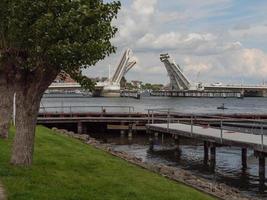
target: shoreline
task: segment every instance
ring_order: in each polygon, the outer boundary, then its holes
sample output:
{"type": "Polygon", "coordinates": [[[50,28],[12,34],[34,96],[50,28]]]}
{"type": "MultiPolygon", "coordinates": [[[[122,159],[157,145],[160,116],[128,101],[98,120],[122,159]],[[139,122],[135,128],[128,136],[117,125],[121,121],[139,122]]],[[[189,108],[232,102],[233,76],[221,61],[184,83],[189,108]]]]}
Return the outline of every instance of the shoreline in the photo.
{"type": "Polygon", "coordinates": [[[141,161],[143,160],[136,157],[120,151],[116,151],[112,149],[112,145],[104,144],[93,138],[91,138],[87,135],[84,134],[80,135],[63,129],[51,128],[54,132],[69,136],[70,137],[78,139],[89,145],[106,152],[114,156],[122,159],[130,163],[165,177],[176,182],[181,183],[205,193],[219,199],[244,200],[249,200],[253,199],[256,200],[260,198],[247,196],[241,193],[238,189],[230,187],[223,183],[215,183],[209,180],[193,175],[190,171],[168,166],[163,164],[153,164],[141,161]]]}

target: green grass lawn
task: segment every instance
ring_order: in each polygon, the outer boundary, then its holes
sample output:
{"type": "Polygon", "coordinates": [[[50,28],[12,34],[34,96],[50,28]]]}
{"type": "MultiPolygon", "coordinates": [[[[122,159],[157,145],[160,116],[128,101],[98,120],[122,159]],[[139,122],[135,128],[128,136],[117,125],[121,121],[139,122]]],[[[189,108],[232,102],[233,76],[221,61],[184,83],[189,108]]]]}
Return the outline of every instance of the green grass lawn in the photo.
{"type": "MultiPolygon", "coordinates": [[[[20,168],[9,165],[9,160],[11,148],[11,139],[7,141],[0,140],[0,178],[4,185],[9,199],[30,200],[43,200],[41,199],[53,200],[130,200],[134,199],[139,200],[171,200],[175,199],[179,200],[200,199],[207,200],[213,198],[186,186],[182,184],[176,183],[158,175],[147,171],[85,144],[77,140],[61,135],[57,135],[47,128],[42,127],[38,127],[37,130],[34,160],[34,165],[30,168],[20,168]]],[[[11,131],[11,138],[14,134],[13,128],[11,131]]]]}

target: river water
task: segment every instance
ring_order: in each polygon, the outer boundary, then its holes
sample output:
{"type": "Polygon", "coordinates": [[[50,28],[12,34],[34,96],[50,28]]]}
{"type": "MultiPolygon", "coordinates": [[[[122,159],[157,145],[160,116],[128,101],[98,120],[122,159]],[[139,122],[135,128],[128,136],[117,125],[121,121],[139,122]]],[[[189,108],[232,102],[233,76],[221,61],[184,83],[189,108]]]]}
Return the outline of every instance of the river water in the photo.
{"type": "MultiPolygon", "coordinates": [[[[246,194],[263,199],[267,199],[267,188],[259,185],[258,170],[258,160],[254,155],[252,150],[248,150],[248,170],[242,170],[241,161],[241,149],[232,147],[221,147],[216,149],[216,170],[213,172],[203,165],[203,146],[193,141],[189,141],[185,140],[180,143],[180,153],[174,150],[171,138],[166,138],[162,141],[160,136],[156,144],[156,150],[152,152],[148,150],[148,138],[142,135],[134,135],[132,142],[125,138],[120,138],[119,134],[111,135],[107,135],[97,136],[100,139],[104,137],[109,143],[113,143],[116,150],[124,151],[137,157],[141,158],[145,161],[153,163],[162,163],[180,168],[189,170],[196,175],[215,181],[221,182],[239,189],[246,194]]],[[[233,113],[248,114],[267,114],[267,98],[221,99],[223,98],[179,98],[157,97],[144,97],[140,100],[129,98],[43,98],[41,106],[48,107],[61,106],[133,106],[136,112],[146,112],[146,109],[153,108],[175,108],[178,112],[194,114],[201,113],[205,113],[209,114],[216,113],[235,114],[233,113]],[[228,109],[222,111],[216,110],[223,102],[228,109]]],[[[121,108],[108,108],[110,112],[115,111],[127,111],[127,109],[121,108]]],[[[90,107],[87,111],[99,111],[99,108],[90,107]]]]}
{"type": "MultiPolygon", "coordinates": [[[[133,106],[136,112],[147,112],[146,109],[157,108],[174,108],[177,112],[188,113],[244,113],[263,114],[267,114],[267,98],[246,98],[242,99],[234,98],[191,98],[152,97],[142,97],[140,100],[131,98],[43,98],[41,106],[102,106],[133,106]],[[223,102],[225,106],[229,109],[219,111],[217,107],[222,105],[223,102]]],[[[116,111],[122,111],[124,109],[119,110],[116,107],[116,111]]],[[[91,107],[89,111],[95,111],[91,107]]],[[[111,107],[111,111],[115,111],[111,107]]]]}

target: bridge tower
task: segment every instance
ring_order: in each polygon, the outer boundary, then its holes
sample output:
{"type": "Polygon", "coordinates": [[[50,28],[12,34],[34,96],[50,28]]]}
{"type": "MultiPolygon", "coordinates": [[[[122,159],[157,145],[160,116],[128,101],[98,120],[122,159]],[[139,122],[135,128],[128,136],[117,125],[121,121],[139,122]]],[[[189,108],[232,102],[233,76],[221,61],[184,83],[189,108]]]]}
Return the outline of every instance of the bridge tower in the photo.
{"type": "Polygon", "coordinates": [[[186,90],[190,89],[191,85],[189,80],[188,79],[184,74],[182,71],[182,70],[179,65],[177,65],[173,59],[168,55],[170,54],[161,54],[160,57],[161,62],[163,62],[168,73],[170,80],[170,86],[171,90],[186,90]]]}
{"type": "Polygon", "coordinates": [[[137,63],[135,59],[132,57],[132,53],[131,49],[127,49],[123,54],[121,59],[119,61],[118,65],[114,74],[108,81],[101,82],[97,82],[95,89],[93,93],[93,96],[97,96],[114,97],[120,96],[120,89],[121,91],[120,83],[122,79],[131,68],[137,63]]]}
{"type": "Polygon", "coordinates": [[[133,59],[131,55],[132,53],[131,49],[127,49],[123,54],[122,58],[120,60],[116,70],[113,76],[110,81],[111,84],[120,84],[120,82],[122,78],[137,62],[134,60],[133,59]]]}

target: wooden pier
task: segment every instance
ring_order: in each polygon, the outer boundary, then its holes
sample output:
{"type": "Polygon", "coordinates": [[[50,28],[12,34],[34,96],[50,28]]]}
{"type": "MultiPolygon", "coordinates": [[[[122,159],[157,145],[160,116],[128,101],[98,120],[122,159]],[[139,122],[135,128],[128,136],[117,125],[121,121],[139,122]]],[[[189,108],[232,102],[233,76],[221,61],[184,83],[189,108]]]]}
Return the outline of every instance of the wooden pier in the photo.
{"type": "MultiPolygon", "coordinates": [[[[164,134],[168,134],[173,136],[176,145],[179,145],[179,138],[189,138],[203,142],[204,150],[203,155],[204,153],[204,164],[206,165],[209,163],[211,169],[215,171],[216,163],[216,147],[227,146],[233,146],[241,148],[241,152],[242,168],[245,169],[247,168],[247,149],[253,149],[255,156],[259,158],[259,176],[260,184],[265,184],[265,158],[267,155],[267,136],[263,135],[257,135],[246,133],[233,131],[223,130],[221,126],[221,128],[213,128],[206,126],[198,126],[193,124],[173,123],[166,123],[162,124],[147,124],[147,133],[149,133],[151,138],[153,133],[153,135],[164,134]]],[[[149,139],[151,140],[150,148],[153,149],[153,139],[149,139]]]]}
{"type": "Polygon", "coordinates": [[[128,106],[60,106],[56,107],[41,107],[39,113],[37,122],[50,127],[54,126],[67,127],[70,123],[73,131],[80,131],[84,128],[77,128],[80,126],[86,127],[88,125],[92,125],[101,123],[108,130],[128,130],[130,125],[136,130],[146,130],[145,125],[151,123],[166,123],[167,120],[171,122],[181,122],[185,123],[190,122],[194,117],[193,124],[209,125],[217,128],[220,124],[220,119],[223,120],[224,126],[228,126],[232,125],[240,127],[253,128],[253,131],[257,130],[259,133],[261,126],[265,131],[267,128],[267,124],[260,125],[254,124],[255,119],[267,119],[267,115],[227,115],[215,114],[211,115],[205,114],[194,115],[175,112],[158,112],[162,110],[149,110],[148,113],[135,112],[134,107],[128,106]]]}
{"type": "Polygon", "coordinates": [[[250,148],[256,151],[267,153],[267,136],[261,135],[256,135],[247,133],[237,132],[220,129],[212,128],[205,126],[201,126],[191,125],[179,123],[171,123],[169,124],[148,124],[147,126],[148,130],[161,133],[166,133],[180,136],[185,137],[192,138],[217,144],[225,146],[235,146],[243,148],[250,148]]]}
{"type": "Polygon", "coordinates": [[[169,108],[159,109],[149,109],[147,113],[135,112],[133,107],[129,106],[63,106],[59,107],[51,107],[41,108],[38,118],[38,124],[42,124],[51,127],[55,127],[69,129],[80,134],[90,134],[91,129],[101,133],[114,132],[119,133],[123,136],[128,135],[129,140],[133,137],[136,131],[145,132],[149,133],[150,148],[153,150],[154,140],[159,134],[172,136],[178,150],[180,138],[187,138],[199,141],[203,143],[204,164],[208,166],[211,170],[215,170],[216,164],[216,147],[231,146],[240,147],[242,166],[243,170],[247,168],[247,149],[253,149],[256,157],[259,157],[259,173],[260,181],[264,186],[265,178],[265,158],[267,155],[267,115],[239,115],[203,114],[195,115],[176,112],[169,108]],[[236,127],[243,127],[247,128],[251,127],[251,132],[248,133],[237,130],[228,130],[229,125],[236,127]]]}

